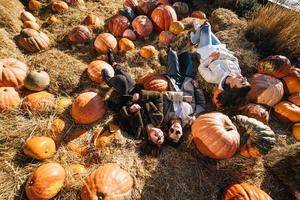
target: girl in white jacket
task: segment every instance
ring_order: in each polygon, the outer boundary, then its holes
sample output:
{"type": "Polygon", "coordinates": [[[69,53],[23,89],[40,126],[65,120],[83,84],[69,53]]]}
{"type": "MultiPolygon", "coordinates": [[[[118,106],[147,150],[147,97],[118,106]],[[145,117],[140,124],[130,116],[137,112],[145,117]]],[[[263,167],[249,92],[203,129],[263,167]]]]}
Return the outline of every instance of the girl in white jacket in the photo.
{"type": "Polygon", "coordinates": [[[195,32],[191,32],[191,41],[193,44],[197,44],[197,52],[200,56],[200,64],[198,68],[201,75],[206,81],[210,83],[217,84],[219,89],[224,91],[217,97],[219,102],[223,107],[233,105],[237,105],[244,102],[246,96],[250,89],[250,85],[246,78],[242,76],[240,68],[238,63],[238,59],[234,56],[232,52],[227,49],[225,44],[222,44],[215,35],[211,32],[211,28],[210,23],[206,22],[202,25],[199,24],[197,20],[194,20],[194,24],[195,32]]]}

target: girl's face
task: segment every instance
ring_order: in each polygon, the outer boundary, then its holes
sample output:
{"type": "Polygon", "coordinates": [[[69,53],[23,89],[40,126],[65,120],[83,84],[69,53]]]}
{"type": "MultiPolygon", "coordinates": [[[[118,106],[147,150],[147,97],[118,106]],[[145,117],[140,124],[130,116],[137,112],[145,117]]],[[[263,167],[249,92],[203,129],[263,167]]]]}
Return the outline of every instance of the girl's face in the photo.
{"type": "Polygon", "coordinates": [[[244,77],[241,75],[236,75],[238,76],[230,77],[232,78],[228,80],[230,81],[228,82],[231,88],[241,88],[246,86],[250,86],[249,82],[248,82],[246,77],[244,77]]]}
{"type": "Polygon", "coordinates": [[[160,130],[162,129],[156,128],[151,128],[148,132],[148,136],[149,140],[150,140],[155,144],[159,145],[163,144],[164,140],[164,135],[162,131],[160,130]]]}
{"type": "Polygon", "coordinates": [[[182,131],[182,127],[180,123],[176,122],[172,124],[170,128],[168,133],[168,137],[174,142],[178,142],[180,138],[181,138],[183,134],[182,131]]]}

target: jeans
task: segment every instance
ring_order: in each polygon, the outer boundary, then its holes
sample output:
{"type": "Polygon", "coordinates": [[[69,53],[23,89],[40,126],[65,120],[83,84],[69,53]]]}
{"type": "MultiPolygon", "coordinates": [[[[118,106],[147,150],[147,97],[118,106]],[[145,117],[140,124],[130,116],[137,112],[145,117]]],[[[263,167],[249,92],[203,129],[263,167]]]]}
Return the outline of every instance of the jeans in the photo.
{"type": "Polygon", "coordinates": [[[200,41],[198,45],[198,49],[199,48],[209,45],[216,45],[221,44],[221,43],[217,37],[212,33],[211,29],[211,25],[209,23],[205,23],[200,27],[198,27],[196,31],[196,35],[199,34],[200,41]]]}

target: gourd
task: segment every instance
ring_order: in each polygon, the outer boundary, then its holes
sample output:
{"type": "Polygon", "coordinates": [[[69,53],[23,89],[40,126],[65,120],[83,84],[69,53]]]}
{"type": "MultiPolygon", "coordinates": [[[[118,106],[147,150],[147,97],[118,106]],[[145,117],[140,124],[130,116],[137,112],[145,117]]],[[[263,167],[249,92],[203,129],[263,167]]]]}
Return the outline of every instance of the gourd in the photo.
{"type": "Polygon", "coordinates": [[[45,89],[49,86],[50,82],[50,78],[47,72],[43,71],[37,71],[33,70],[35,71],[31,71],[26,77],[24,81],[24,86],[28,89],[34,91],[41,91],[45,89]]]}
{"type": "Polygon", "coordinates": [[[142,57],[146,59],[148,59],[154,56],[157,52],[157,51],[154,46],[150,45],[148,45],[143,47],[142,47],[139,52],[142,57]]]}
{"type": "Polygon", "coordinates": [[[55,142],[51,138],[44,136],[36,136],[34,137],[33,137],[27,141],[26,142],[23,148],[24,154],[30,157],[40,160],[44,160],[50,158],[56,153],[56,149],[55,142]]]}
{"type": "Polygon", "coordinates": [[[277,78],[282,78],[288,75],[290,71],[291,67],[291,64],[288,58],[284,56],[278,55],[274,55],[276,56],[270,56],[258,62],[257,69],[259,73],[270,75],[277,78]]]}
{"type": "Polygon", "coordinates": [[[300,122],[300,107],[299,107],[292,103],[287,101],[283,101],[274,106],[275,115],[280,119],[284,121],[293,122],[293,123],[298,122],[300,122]]]}

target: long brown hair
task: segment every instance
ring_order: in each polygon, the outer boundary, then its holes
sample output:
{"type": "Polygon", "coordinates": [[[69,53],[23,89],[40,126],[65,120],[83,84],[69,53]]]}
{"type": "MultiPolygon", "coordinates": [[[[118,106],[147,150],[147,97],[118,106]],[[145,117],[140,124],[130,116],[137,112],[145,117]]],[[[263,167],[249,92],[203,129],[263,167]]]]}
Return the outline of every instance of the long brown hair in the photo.
{"type": "Polygon", "coordinates": [[[226,84],[225,83],[224,90],[222,93],[221,92],[217,98],[217,100],[221,103],[221,107],[228,107],[240,105],[244,103],[246,103],[246,97],[251,88],[250,86],[246,86],[239,88],[236,87],[232,88],[226,84]]]}

